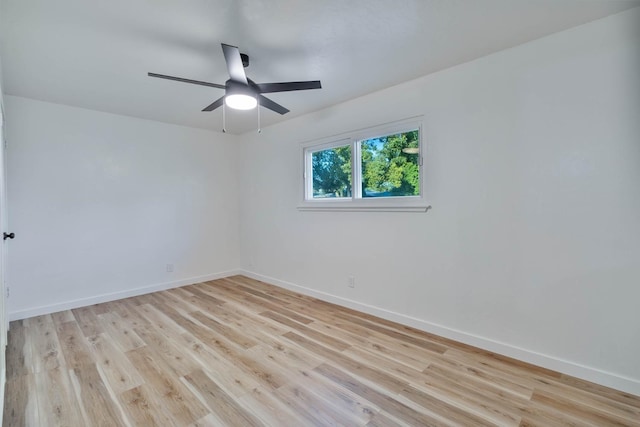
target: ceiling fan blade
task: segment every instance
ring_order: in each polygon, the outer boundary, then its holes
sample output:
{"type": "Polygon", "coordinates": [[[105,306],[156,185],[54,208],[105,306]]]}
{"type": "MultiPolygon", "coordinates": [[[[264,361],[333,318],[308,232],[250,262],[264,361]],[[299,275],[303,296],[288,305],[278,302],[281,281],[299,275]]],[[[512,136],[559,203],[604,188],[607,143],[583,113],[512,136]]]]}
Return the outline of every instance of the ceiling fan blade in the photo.
{"type": "Polygon", "coordinates": [[[321,89],[321,82],[318,80],[315,81],[286,82],[276,83],[264,83],[256,84],[256,86],[261,93],[269,93],[278,92],[293,91],[315,89],[321,89]]]}
{"type": "Polygon", "coordinates": [[[154,73],[149,72],[147,76],[153,77],[176,81],[181,82],[194,84],[211,87],[222,89],[226,89],[226,86],[218,84],[200,81],[182,78],[171,76],[154,73]]]}
{"type": "Polygon", "coordinates": [[[214,110],[222,105],[224,101],[224,96],[215,101],[211,104],[203,109],[202,111],[205,112],[213,111],[214,110]]]}
{"type": "Polygon", "coordinates": [[[247,79],[242,61],[238,47],[228,45],[223,43],[222,42],[222,47],[229,75],[231,80],[248,85],[247,79]]]}
{"type": "Polygon", "coordinates": [[[259,105],[271,110],[282,115],[283,115],[289,112],[290,110],[265,97],[261,95],[258,95],[259,103],[259,105]]]}

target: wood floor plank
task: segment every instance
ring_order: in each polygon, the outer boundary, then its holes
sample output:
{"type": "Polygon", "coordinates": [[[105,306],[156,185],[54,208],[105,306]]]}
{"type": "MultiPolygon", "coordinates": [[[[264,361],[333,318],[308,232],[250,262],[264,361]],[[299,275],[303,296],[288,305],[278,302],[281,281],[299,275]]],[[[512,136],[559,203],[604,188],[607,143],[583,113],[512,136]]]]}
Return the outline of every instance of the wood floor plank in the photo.
{"type": "Polygon", "coordinates": [[[384,412],[380,412],[373,416],[373,417],[366,425],[366,427],[398,427],[409,426],[408,424],[404,423],[394,420],[386,414],[384,412]]]}
{"type": "Polygon", "coordinates": [[[597,425],[624,426],[630,427],[633,426],[640,426],[640,419],[633,420],[626,417],[622,417],[608,413],[606,414],[596,408],[572,401],[564,396],[556,394],[551,394],[536,390],[533,395],[531,400],[544,405],[549,406],[571,415],[586,423],[597,425]]]}
{"type": "Polygon", "coordinates": [[[511,375],[507,372],[494,369],[490,367],[477,364],[470,360],[463,361],[450,357],[444,357],[438,359],[435,364],[431,364],[427,369],[446,369],[464,373],[475,378],[483,381],[488,384],[502,388],[505,391],[518,394],[527,399],[531,397],[535,387],[533,381],[525,378],[521,383],[518,378],[511,375]]]}
{"type": "Polygon", "coordinates": [[[124,426],[129,425],[128,421],[122,418],[116,403],[112,399],[109,391],[103,381],[95,365],[90,364],[82,366],[69,371],[76,398],[79,404],[84,420],[84,424],[103,427],[124,426]]]}
{"type": "Polygon", "coordinates": [[[557,382],[568,385],[574,388],[590,392],[634,407],[640,407],[640,395],[634,395],[613,389],[597,384],[584,380],[566,375],[561,375],[557,382]]]}
{"type": "Polygon", "coordinates": [[[241,348],[231,342],[226,340],[224,336],[217,334],[215,331],[209,330],[183,318],[187,322],[183,322],[184,326],[196,337],[207,344],[215,353],[231,361],[242,370],[253,377],[263,385],[273,389],[277,388],[286,383],[286,374],[283,374],[284,370],[265,361],[254,359],[244,353],[241,348]]]}
{"type": "Polygon", "coordinates": [[[188,291],[190,292],[197,298],[201,301],[206,301],[211,304],[218,306],[225,304],[225,301],[216,297],[205,291],[205,288],[200,284],[195,284],[187,287],[188,291]]]}
{"type": "Polygon", "coordinates": [[[36,391],[38,398],[38,404],[40,425],[45,426],[79,426],[84,424],[82,414],[77,400],[67,391],[72,390],[71,381],[67,370],[63,367],[58,367],[35,374],[36,391]]]}
{"type": "Polygon", "coordinates": [[[591,391],[583,390],[568,386],[562,383],[553,382],[547,383],[546,382],[536,387],[536,390],[543,391],[548,393],[560,395],[575,402],[577,405],[586,405],[590,407],[612,415],[631,420],[638,420],[640,423],[640,407],[636,407],[611,399],[607,396],[595,394],[591,391]]]}
{"type": "Polygon", "coordinates": [[[545,382],[550,380],[544,376],[539,376],[537,370],[533,370],[527,373],[518,367],[510,363],[504,363],[493,358],[487,358],[483,352],[474,354],[456,349],[449,349],[447,352],[447,359],[454,361],[498,375],[533,389],[539,384],[538,380],[543,379],[545,382]]]}
{"type": "Polygon", "coordinates": [[[17,375],[11,379],[7,380],[3,416],[3,424],[9,426],[21,427],[26,426],[38,426],[40,423],[38,404],[38,395],[36,387],[34,375],[17,375]]]}
{"type": "Polygon", "coordinates": [[[215,312],[219,305],[219,301],[214,301],[211,299],[204,299],[189,292],[190,295],[187,295],[187,292],[182,289],[172,289],[169,293],[181,299],[187,304],[195,308],[195,310],[204,310],[208,312],[215,312]]]}
{"type": "Polygon", "coordinates": [[[148,385],[144,384],[121,393],[118,397],[126,413],[134,426],[161,426],[170,425],[174,422],[172,416],[166,411],[162,400],[148,385]]]}
{"type": "Polygon", "coordinates": [[[284,335],[284,337],[309,350],[322,355],[333,364],[352,373],[365,380],[376,387],[395,393],[398,393],[403,390],[407,383],[401,379],[377,369],[372,368],[364,364],[345,355],[323,347],[316,343],[292,332],[284,335]]]}
{"type": "Polygon", "coordinates": [[[292,330],[289,327],[265,318],[256,314],[264,310],[251,311],[246,307],[234,301],[228,301],[225,305],[218,308],[214,315],[218,319],[225,321],[227,325],[233,326],[239,328],[244,331],[247,330],[251,332],[252,336],[259,340],[265,335],[278,336],[292,330]]]}
{"type": "Polygon", "coordinates": [[[227,393],[237,397],[247,394],[260,385],[259,381],[238,367],[229,360],[215,352],[211,350],[208,346],[189,334],[182,335],[183,350],[201,365],[201,368],[215,373],[215,379],[227,393]]]}
{"type": "Polygon", "coordinates": [[[39,322],[32,322],[30,327],[31,333],[29,334],[31,342],[32,356],[32,368],[34,373],[37,373],[56,368],[65,364],[56,332],[55,325],[50,315],[45,316],[38,316],[39,322]]]}
{"type": "Polygon", "coordinates": [[[225,423],[256,427],[264,425],[258,418],[245,409],[230,396],[213,380],[202,370],[198,370],[184,377],[185,382],[189,384],[194,392],[201,398],[215,415],[225,423]]]}
{"type": "Polygon", "coordinates": [[[109,311],[97,316],[106,334],[113,340],[115,345],[123,352],[125,352],[145,345],[144,341],[139,337],[126,321],[123,320],[118,313],[109,311]]]}
{"type": "Polygon", "coordinates": [[[496,424],[465,409],[467,407],[453,405],[440,398],[439,393],[435,395],[422,391],[419,389],[408,385],[400,394],[424,408],[429,408],[429,411],[437,414],[446,419],[462,425],[485,426],[492,426],[496,424]]]}
{"type": "Polygon", "coordinates": [[[247,351],[248,354],[258,359],[269,360],[282,366],[287,366],[290,371],[297,370],[306,370],[318,366],[326,361],[310,352],[290,345],[285,345],[282,343],[275,342],[270,345],[265,345],[257,346],[247,351]]]}
{"type": "Polygon", "coordinates": [[[56,326],[57,327],[63,323],[70,321],[75,321],[75,318],[72,313],[71,310],[66,310],[50,314],[53,321],[56,326]]]}
{"type": "Polygon", "coordinates": [[[171,289],[164,292],[160,292],[156,294],[157,298],[156,307],[159,308],[166,305],[170,306],[179,313],[184,314],[199,310],[199,307],[191,304],[178,296],[174,295],[174,291],[181,289],[176,287],[175,289],[171,289]]]}
{"type": "Polygon", "coordinates": [[[423,372],[425,376],[419,378],[420,382],[435,378],[444,378],[462,384],[466,387],[477,390],[485,396],[494,396],[508,400],[511,404],[529,400],[533,392],[529,388],[521,389],[514,384],[495,377],[488,377],[479,370],[462,366],[455,365],[453,366],[441,364],[442,360],[432,364],[427,368],[423,372]]]}
{"type": "Polygon", "coordinates": [[[133,364],[137,367],[145,382],[159,397],[163,405],[171,415],[174,422],[180,425],[186,425],[195,421],[207,415],[208,411],[198,400],[175,376],[171,375],[171,370],[161,358],[149,348],[145,347],[141,347],[126,353],[133,364]]]}
{"type": "Polygon", "coordinates": [[[303,426],[306,424],[303,417],[288,406],[276,397],[272,390],[267,390],[261,387],[256,387],[249,393],[243,395],[238,400],[244,407],[249,409],[253,414],[265,424],[272,427],[285,426],[303,426]]]}
{"type": "Polygon", "coordinates": [[[77,323],[74,321],[62,323],[57,328],[57,335],[67,368],[73,369],[86,365],[94,363],[94,357],[90,350],[83,334],[77,323]]]}
{"type": "Polygon", "coordinates": [[[347,316],[343,314],[337,314],[336,316],[345,320],[365,327],[381,334],[386,335],[400,342],[405,342],[424,349],[438,353],[444,353],[448,348],[444,345],[432,341],[425,337],[420,337],[420,338],[395,330],[380,326],[362,319],[347,316]]]}
{"type": "Polygon", "coordinates": [[[96,314],[91,307],[82,307],[71,310],[85,337],[88,337],[100,334],[100,333],[105,332],[101,326],[96,314]]]}
{"type": "Polygon", "coordinates": [[[128,298],[120,302],[117,307],[114,307],[114,311],[128,324],[130,328],[134,330],[137,328],[151,328],[152,326],[150,321],[145,317],[143,315],[141,311],[142,302],[130,298],[128,298]]]}
{"type": "Polygon", "coordinates": [[[284,307],[280,304],[268,301],[262,300],[259,298],[249,295],[244,297],[244,301],[246,301],[255,304],[259,309],[272,311],[295,321],[303,324],[307,324],[312,323],[313,319],[295,312],[284,307]]]}
{"type": "Polygon", "coordinates": [[[370,348],[377,352],[382,352],[386,349],[390,349],[386,353],[394,352],[404,358],[409,360],[413,359],[414,362],[409,365],[415,365],[415,361],[422,362],[426,366],[437,357],[439,353],[431,352],[427,352],[423,349],[406,342],[400,341],[358,325],[351,324],[346,321],[333,318],[328,322],[340,330],[346,331],[351,335],[355,334],[366,337],[366,342],[365,346],[370,348]]]}
{"type": "Polygon", "coordinates": [[[475,379],[449,371],[447,376],[440,374],[437,370],[427,369],[424,376],[421,376],[417,387],[428,390],[437,395],[448,397],[449,401],[476,413],[500,425],[518,425],[529,401],[514,394],[505,393],[498,389],[491,389],[487,384],[475,381],[475,379]]]}
{"type": "Polygon", "coordinates": [[[233,286],[234,290],[238,290],[242,292],[245,296],[247,293],[258,297],[264,300],[269,301],[275,302],[286,305],[287,303],[276,296],[272,295],[269,293],[264,291],[264,289],[257,289],[252,286],[246,286],[242,283],[236,282],[233,286]]]}
{"type": "Polygon", "coordinates": [[[5,425],[206,426],[238,425],[297,426],[321,425],[378,426],[456,425],[543,426],[640,426],[640,397],[608,388],[473,347],[241,276],[226,278],[11,322],[6,356],[7,374],[4,413],[5,425]]]}
{"type": "Polygon", "coordinates": [[[43,327],[44,325],[48,325],[53,323],[52,315],[48,314],[40,315],[31,317],[23,320],[25,326],[30,328],[34,328],[43,327]]]}
{"type": "Polygon", "coordinates": [[[370,337],[364,345],[357,345],[353,346],[380,355],[403,365],[419,371],[426,369],[433,361],[433,359],[425,357],[424,354],[408,354],[407,352],[403,352],[403,348],[395,346],[391,343],[380,344],[370,337]]]}
{"type": "Polygon", "coordinates": [[[350,419],[349,425],[364,425],[368,423],[380,412],[380,408],[348,390],[339,386],[321,375],[312,370],[308,370],[303,377],[296,378],[296,383],[305,388],[312,391],[316,395],[323,399],[333,412],[341,413],[343,417],[350,419]]]}
{"type": "Polygon", "coordinates": [[[175,344],[181,339],[176,336],[172,339],[169,339],[157,329],[137,327],[134,329],[150,349],[161,358],[176,376],[182,376],[199,368],[198,363],[186,352],[184,348],[175,344]]]}
{"type": "Polygon", "coordinates": [[[115,393],[118,394],[135,387],[142,385],[144,381],[142,377],[138,371],[128,359],[113,343],[106,334],[99,334],[87,339],[89,343],[89,347],[93,352],[96,365],[103,374],[108,384],[115,393]]]}
{"type": "Polygon", "coordinates": [[[354,418],[337,411],[324,400],[319,397],[308,388],[295,383],[291,383],[275,391],[275,395],[284,403],[307,420],[311,425],[324,426],[345,426],[354,425],[354,418]]]}
{"type": "Polygon", "coordinates": [[[260,315],[268,318],[285,325],[301,333],[305,336],[310,338],[338,351],[342,351],[350,347],[350,344],[344,342],[315,330],[303,324],[300,324],[277,313],[266,311],[267,312],[260,313],[260,315]]]}
{"type": "Polygon", "coordinates": [[[263,293],[271,296],[276,297],[286,305],[294,302],[303,304],[317,301],[317,299],[312,297],[280,288],[276,286],[240,275],[225,278],[223,282],[227,282],[233,285],[241,285],[258,290],[263,293]]]}
{"type": "MultiPolygon", "coordinates": [[[[165,315],[187,332],[204,342],[211,342],[217,340],[217,335],[203,326],[195,322],[190,316],[186,316],[175,309],[168,304],[160,303],[157,306],[165,315]]],[[[148,326],[151,326],[148,321],[148,326]]]]}
{"type": "Polygon", "coordinates": [[[327,364],[323,364],[313,370],[333,381],[337,384],[344,387],[365,399],[380,407],[384,407],[386,411],[403,420],[413,425],[421,425],[444,426],[448,424],[441,419],[418,411],[394,399],[393,395],[382,393],[364,384],[353,377],[327,364]]]}
{"type": "Polygon", "coordinates": [[[583,420],[578,419],[569,414],[536,402],[529,402],[525,410],[520,426],[561,426],[584,427],[602,427],[602,426],[586,422],[583,420]]]}
{"type": "Polygon", "coordinates": [[[6,376],[8,380],[21,376],[33,373],[32,349],[29,330],[22,320],[10,322],[10,328],[8,332],[8,340],[6,352],[6,376]]]}
{"type": "Polygon", "coordinates": [[[244,349],[248,349],[257,345],[256,341],[250,338],[240,330],[236,330],[225,325],[215,320],[211,317],[207,316],[199,311],[190,314],[190,315],[209,329],[214,330],[218,333],[224,335],[229,340],[238,345],[244,349]]]}
{"type": "Polygon", "coordinates": [[[218,427],[224,424],[223,423],[218,417],[211,413],[206,416],[196,421],[188,426],[189,427],[218,427]]]}

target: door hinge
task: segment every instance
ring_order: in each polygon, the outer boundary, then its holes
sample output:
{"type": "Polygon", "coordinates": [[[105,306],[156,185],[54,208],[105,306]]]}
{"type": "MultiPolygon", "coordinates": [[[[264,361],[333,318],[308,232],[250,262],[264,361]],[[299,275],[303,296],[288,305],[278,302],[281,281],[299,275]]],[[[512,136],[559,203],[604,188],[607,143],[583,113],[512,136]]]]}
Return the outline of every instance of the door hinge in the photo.
{"type": "Polygon", "coordinates": [[[10,289],[8,286],[6,289],[6,298],[9,299],[10,295],[10,289]]]}

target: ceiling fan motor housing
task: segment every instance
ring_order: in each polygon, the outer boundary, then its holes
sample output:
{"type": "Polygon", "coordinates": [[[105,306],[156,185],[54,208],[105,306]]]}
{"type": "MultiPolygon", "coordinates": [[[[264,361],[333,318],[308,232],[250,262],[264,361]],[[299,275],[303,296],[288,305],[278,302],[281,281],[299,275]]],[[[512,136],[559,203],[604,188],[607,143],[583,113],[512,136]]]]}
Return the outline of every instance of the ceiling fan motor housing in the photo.
{"type": "Polygon", "coordinates": [[[240,94],[248,95],[249,96],[256,97],[259,91],[250,84],[248,85],[229,79],[225,83],[226,88],[225,95],[240,94]]]}

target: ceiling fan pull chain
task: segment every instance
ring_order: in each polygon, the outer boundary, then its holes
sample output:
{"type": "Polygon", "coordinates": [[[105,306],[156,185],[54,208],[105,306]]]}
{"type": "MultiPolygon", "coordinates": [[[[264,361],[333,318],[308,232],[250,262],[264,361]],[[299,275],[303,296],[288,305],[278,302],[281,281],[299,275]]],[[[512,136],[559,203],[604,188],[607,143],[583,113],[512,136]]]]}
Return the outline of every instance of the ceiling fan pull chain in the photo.
{"type": "Polygon", "coordinates": [[[223,101],[222,108],[222,132],[225,133],[226,133],[226,116],[225,112],[226,112],[225,104],[223,101]]]}
{"type": "Polygon", "coordinates": [[[260,134],[261,132],[261,127],[260,120],[261,116],[260,115],[260,102],[258,97],[257,113],[258,117],[258,126],[257,133],[260,134]]]}

